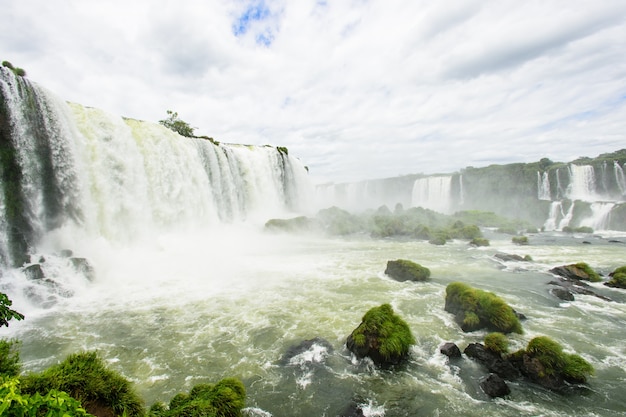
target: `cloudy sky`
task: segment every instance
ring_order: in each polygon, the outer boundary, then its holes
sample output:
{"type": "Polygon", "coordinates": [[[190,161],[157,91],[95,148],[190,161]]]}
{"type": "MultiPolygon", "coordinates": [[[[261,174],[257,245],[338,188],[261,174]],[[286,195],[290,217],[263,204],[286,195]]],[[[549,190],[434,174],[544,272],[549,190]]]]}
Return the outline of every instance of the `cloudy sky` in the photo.
{"type": "Polygon", "coordinates": [[[173,109],[201,134],[226,142],[285,146],[308,166],[315,182],[341,182],[418,173],[453,172],[467,166],[483,166],[494,163],[531,162],[546,156],[560,162],[626,148],[626,0],[429,0],[64,0],[0,0],[0,58],[25,69],[29,78],[67,100],[102,109],[114,114],[155,122],[166,117],[166,110],[173,109]]]}

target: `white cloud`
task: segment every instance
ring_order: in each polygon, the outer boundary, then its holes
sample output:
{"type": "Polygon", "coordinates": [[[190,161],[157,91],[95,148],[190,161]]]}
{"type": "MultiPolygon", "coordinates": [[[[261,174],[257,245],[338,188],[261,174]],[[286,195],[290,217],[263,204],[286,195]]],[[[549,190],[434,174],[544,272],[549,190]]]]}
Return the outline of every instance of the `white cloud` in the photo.
{"type": "Polygon", "coordinates": [[[30,78],[67,99],[117,114],[152,121],[164,118],[166,109],[173,109],[199,131],[221,141],[288,146],[291,154],[301,157],[316,181],[343,181],[418,173],[450,172],[466,166],[537,160],[544,156],[563,161],[586,155],[591,156],[623,147],[626,116],[626,6],[620,0],[584,1],[456,1],[352,0],[339,2],[268,0],[116,1],[102,2],[77,0],[59,3],[40,0],[4,1],[0,18],[0,56],[27,70],[30,78]]]}

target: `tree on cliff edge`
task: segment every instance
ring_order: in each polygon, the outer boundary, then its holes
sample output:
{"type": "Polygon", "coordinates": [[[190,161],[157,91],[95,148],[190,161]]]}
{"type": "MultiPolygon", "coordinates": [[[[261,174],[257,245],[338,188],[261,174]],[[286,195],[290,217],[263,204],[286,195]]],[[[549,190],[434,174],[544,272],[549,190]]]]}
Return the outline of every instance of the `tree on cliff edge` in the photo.
{"type": "Polygon", "coordinates": [[[183,136],[188,137],[193,137],[195,129],[186,122],[180,119],[177,112],[171,110],[167,110],[168,117],[164,120],[160,120],[159,123],[183,136]]]}

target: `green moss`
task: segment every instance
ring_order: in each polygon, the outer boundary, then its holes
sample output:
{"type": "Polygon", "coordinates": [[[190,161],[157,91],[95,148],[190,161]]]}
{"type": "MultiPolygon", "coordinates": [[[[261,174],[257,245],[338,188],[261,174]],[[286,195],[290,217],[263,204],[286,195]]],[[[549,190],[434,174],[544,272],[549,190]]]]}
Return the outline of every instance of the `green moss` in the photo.
{"type": "Polygon", "coordinates": [[[17,339],[13,339],[9,340],[0,340],[0,375],[12,377],[20,375],[21,368],[19,351],[20,343],[17,339]]]}
{"type": "Polygon", "coordinates": [[[626,289],[626,265],[618,268],[610,274],[611,278],[606,284],[607,286],[626,289]]]}
{"type": "Polygon", "coordinates": [[[144,414],[142,402],[131,386],[130,382],[116,372],[106,368],[103,362],[94,351],[69,355],[64,361],[57,365],[49,368],[40,374],[30,374],[22,379],[22,391],[31,394],[38,393],[44,395],[51,390],[57,390],[67,392],[70,396],[79,400],[88,411],[93,408],[109,408],[118,415],[135,416],[140,416],[144,414]]]}
{"type": "Polygon", "coordinates": [[[473,246],[481,246],[483,247],[490,246],[490,244],[489,240],[485,238],[479,237],[480,238],[475,238],[471,240],[469,244],[473,246]]]}
{"type": "Polygon", "coordinates": [[[433,236],[429,239],[429,243],[435,245],[445,245],[446,242],[446,238],[444,234],[439,233],[434,236],[433,236]]]}
{"type": "Polygon", "coordinates": [[[591,268],[588,264],[584,262],[582,262],[574,264],[574,266],[582,271],[589,276],[588,280],[592,282],[600,282],[601,278],[599,274],[591,268]]]}
{"type": "Polygon", "coordinates": [[[501,354],[507,353],[508,349],[508,338],[503,334],[498,332],[494,332],[486,335],[484,339],[484,343],[486,348],[491,351],[496,353],[501,354]]]}
{"type": "Polygon", "coordinates": [[[424,281],[429,279],[431,273],[428,268],[409,260],[401,259],[392,261],[388,261],[385,273],[386,274],[395,279],[402,281],[410,280],[411,281],[424,281]]]}
{"type": "Polygon", "coordinates": [[[288,155],[288,149],[289,148],[285,147],[278,146],[276,149],[281,153],[285,155],[288,155]]]}
{"type": "Polygon", "coordinates": [[[356,345],[361,347],[365,345],[369,336],[374,336],[377,342],[379,353],[386,359],[403,356],[407,354],[411,345],[415,344],[415,340],[407,323],[395,313],[390,304],[385,304],[371,309],[363,316],[361,324],[353,331],[352,336],[356,345]]]}
{"type": "Polygon", "coordinates": [[[594,370],[591,364],[578,355],[564,353],[561,345],[555,341],[545,336],[540,336],[532,339],[528,344],[526,349],[526,353],[535,358],[544,366],[547,375],[559,375],[571,382],[585,382],[587,377],[593,374],[594,370]]]}
{"type": "Polygon", "coordinates": [[[216,384],[200,384],[193,387],[188,394],[184,393],[180,393],[174,396],[169,404],[169,408],[160,403],[154,404],[150,409],[148,415],[158,417],[177,417],[181,416],[188,417],[238,417],[242,416],[242,410],[245,405],[245,398],[246,394],[245,389],[241,381],[235,378],[224,378],[216,384]]]}
{"type": "Polygon", "coordinates": [[[526,236],[515,236],[511,239],[514,244],[521,245],[528,245],[529,243],[528,237],[526,236]]]}
{"type": "Polygon", "coordinates": [[[462,326],[465,331],[472,331],[483,327],[487,327],[505,333],[513,332],[518,333],[522,333],[522,328],[519,319],[512,308],[504,301],[493,293],[480,290],[459,282],[455,282],[448,285],[446,289],[446,310],[462,317],[462,326]],[[475,323],[474,315],[479,318],[479,324],[475,323]]]}

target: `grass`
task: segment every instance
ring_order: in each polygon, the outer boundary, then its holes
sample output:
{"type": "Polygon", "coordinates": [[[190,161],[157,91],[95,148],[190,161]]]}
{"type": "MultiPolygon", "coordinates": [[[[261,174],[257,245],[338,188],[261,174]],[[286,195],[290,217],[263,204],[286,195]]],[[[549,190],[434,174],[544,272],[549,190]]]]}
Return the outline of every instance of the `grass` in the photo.
{"type": "Polygon", "coordinates": [[[446,310],[456,314],[461,313],[463,318],[462,323],[462,327],[464,331],[473,331],[485,327],[504,333],[508,333],[513,332],[521,334],[523,331],[519,319],[512,308],[503,300],[495,294],[478,289],[473,288],[463,283],[457,282],[453,282],[446,287],[446,310]]]}
{"type": "Polygon", "coordinates": [[[503,334],[498,332],[494,332],[486,335],[484,339],[485,348],[497,354],[504,354],[508,352],[508,341],[507,337],[503,334]]]}
{"type": "Polygon", "coordinates": [[[599,274],[590,267],[587,263],[583,262],[580,262],[573,265],[580,270],[584,272],[589,277],[588,280],[592,282],[600,282],[601,278],[599,274]]]}
{"type": "Polygon", "coordinates": [[[560,375],[566,380],[570,382],[586,382],[587,377],[593,374],[594,370],[591,364],[578,355],[564,353],[561,345],[555,341],[545,336],[540,336],[532,339],[528,344],[526,349],[526,353],[539,360],[544,367],[547,375],[560,375]]]}

